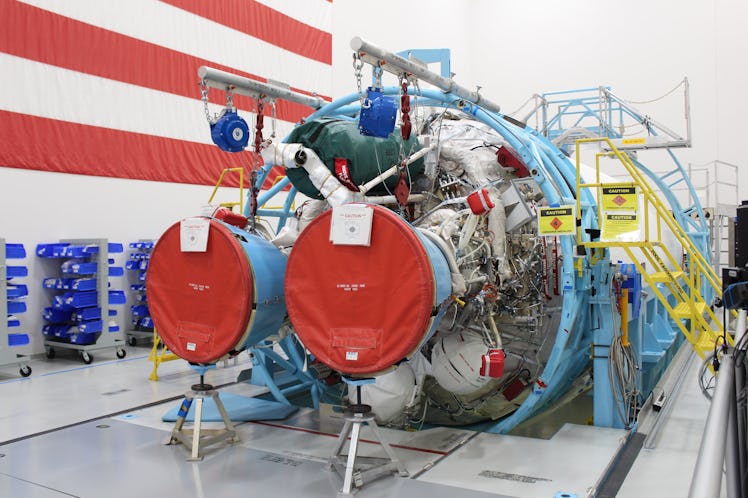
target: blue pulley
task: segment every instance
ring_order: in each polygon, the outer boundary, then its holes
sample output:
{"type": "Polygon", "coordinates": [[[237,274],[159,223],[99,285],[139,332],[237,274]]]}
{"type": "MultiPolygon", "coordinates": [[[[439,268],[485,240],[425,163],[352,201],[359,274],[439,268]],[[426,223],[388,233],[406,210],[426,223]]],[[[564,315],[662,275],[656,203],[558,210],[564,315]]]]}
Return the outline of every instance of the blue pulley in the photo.
{"type": "Polygon", "coordinates": [[[225,108],[221,113],[215,123],[211,123],[211,136],[214,143],[221,149],[228,152],[240,152],[247,146],[250,137],[248,125],[245,120],[238,115],[235,109],[225,108]]]}
{"type": "Polygon", "coordinates": [[[359,130],[362,135],[387,138],[394,129],[398,107],[394,98],[390,97],[384,96],[380,89],[368,87],[366,97],[359,116],[359,130]]]}

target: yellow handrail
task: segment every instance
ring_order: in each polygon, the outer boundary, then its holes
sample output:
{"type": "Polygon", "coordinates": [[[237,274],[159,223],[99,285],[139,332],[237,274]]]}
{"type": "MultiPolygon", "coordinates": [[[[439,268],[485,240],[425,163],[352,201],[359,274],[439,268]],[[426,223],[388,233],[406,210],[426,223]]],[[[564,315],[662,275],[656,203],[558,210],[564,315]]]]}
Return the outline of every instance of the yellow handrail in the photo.
{"type": "Polygon", "coordinates": [[[161,363],[179,359],[177,355],[169,351],[165,344],[163,344],[156,330],[154,328],[153,335],[153,345],[149,357],[149,361],[153,362],[153,368],[148,380],[157,381],[159,380],[157,372],[161,363]]]}
{"type": "MultiPolygon", "coordinates": [[[[707,346],[706,342],[715,340],[716,334],[710,323],[722,327],[721,323],[700,293],[704,278],[712,288],[716,296],[721,297],[722,293],[721,281],[704,256],[678,225],[670,212],[629,156],[617,149],[609,139],[604,137],[581,139],[576,141],[577,197],[577,236],[580,244],[592,248],[621,247],[649,284],[652,290],[683,333],[703,357],[704,353],[701,349],[707,346]],[[635,242],[619,241],[582,242],[581,207],[581,188],[597,188],[597,210],[598,220],[603,220],[604,209],[601,191],[603,187],[636,187],[642,195],[644,240],[635,242]],[[581,176],[581,162],[580,145],[588,143],[605,143],[610,150],[597,153],[595,159],[595,183],[583,183],[581,176]],[[602,158],[615,158],[622,164],[632,181],[604,183],[601,179],[601,162],[602,158]],[[681,268],[683,264],[668,249],[662,239],[663,221],[687,257],[688,266],[686,274],[688,278],[682,285],[677,280],[684,272],[670,268],[681,268]],[[656,281],[632,250],[641,250],[650,266],[665,276],[664,280],[656,281]],[[657,282],[664,283],[679,303],[672,304],[657,286],[657,282]],[[650,203],[657,214],[654,227],[650,226],[649,213],[650,203]],[[683,317],[690,320],[690,331],[682,321],[683,317]]],[[[728,344],[734,340],[728,336],[728,344]]]]}
{"type": "Polygon", "coordinates": [[[244,196],[243,192],[244,180],[244,169],[241,167],[235,167],[233,168],[227,168],[222,171],[208,201],[209,205],[212,202],[218,190],[222,183],[227,172],[239,172],[239,202],[221,203],[222,206],[232,207],[239,204],[240,213],[243,213],[243,202],[244,196]]]}

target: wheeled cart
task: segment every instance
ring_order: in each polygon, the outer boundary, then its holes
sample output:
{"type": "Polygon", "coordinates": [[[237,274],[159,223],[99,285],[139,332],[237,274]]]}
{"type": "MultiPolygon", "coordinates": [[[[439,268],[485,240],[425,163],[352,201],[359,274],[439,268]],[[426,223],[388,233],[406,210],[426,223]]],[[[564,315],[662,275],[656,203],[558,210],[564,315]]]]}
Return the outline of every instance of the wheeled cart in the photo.
{"type": "Polygon", "coordinates": [[[27,285],[19,283],[16,279],[27,276],[27,267],[20,265],[7,265],[7,260],[26,258],[26,252],[23,244],[8,244],[0,237],[0,366],[19,365],[19,374],[26,378],[33,372],[28,363],[28,356],[16,353],[15,348],[29,344],[29,336],[24,333],[11,333],[10,330],[20,326],[20,321],[15,315],[26,312],[26,304],[23,300],[28,294],[27,285]]]}
{"type": "Polygon", "coordinates": [[[43,288],[64,291],[53,296],[52,305],[44,309],[44,319],[48,322],[43,327],[47,359],[55,358],[58,349],[78,350],[84,363],[89,364],[93,361],[92,352],[107,349],[115,349],[118,358],[125,358],[124,339],[114,336],[120,329],[110,318],[116,316],[116,311],[110,306],[126,304],[123,290],[109,290],[109,277],[121,277],[124,273],[122,267],[110,266],[114,261],[109,258],[109,254],[123,252],[122,244],[108,243],[106,239],[73,239],[50,244],[38,244],[36,252],[38,257],[62,259],[58,276],[46,278],[43,283],[43,288]]]}
{"type": "Polygon", "coordinates": [[[154,240],[141,240],[128,244],[131,250],[128,260],[125,264],[125,268],[136,275],[137,280],[129,286],[134,293],[136,302],[130,307],[131,315],[131,328],[125,333],[128,346],[135,346],[140,342],[153,342],[154,327],[148,307],[146,292],[146,273],[150,257],[150,252],[154,245],[154,240]]]}

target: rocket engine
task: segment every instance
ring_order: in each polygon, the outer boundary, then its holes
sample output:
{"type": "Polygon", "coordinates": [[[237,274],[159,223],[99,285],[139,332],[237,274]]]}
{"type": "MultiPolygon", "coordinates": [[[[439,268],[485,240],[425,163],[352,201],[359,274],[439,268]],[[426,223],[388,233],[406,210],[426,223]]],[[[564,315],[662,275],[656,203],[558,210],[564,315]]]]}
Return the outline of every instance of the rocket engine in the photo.
{"type": "MultiPolygon", "coordinates": [[[[516,409],[533,386],[553,344],[551,312],[559,303],[553,240],[537,236],[535,207],[544,203],[543,194],[508,145],[488,127],[472,119],[460,119],[449,113],[438,113],[428,119],[417,144],[409,143],[406,152],[400,147],[401,161],[411,163],[393,176],[400,182],[377,184],[379,195],[361,195],[367,182],[374,182],[392,165],[379,162],[376,154],[363,156],[358,149],[344,150],[333,135],[308,145],[290,142],[264,152],[266,160],[282,161],[296,184],[311,183],[325,200],[310,201],[299,210],[300,219],[306,219],[305,211],[320,213],[293,233],[283,232],[283,243],[291,248],[284,283],[290,321],[301,340],[316,358],[345,375],[401,378],[406,386],[397,402],[407,408],[379,421],[401,426],[422,419],[432,423],[463,424],[498,418],[516,409]],[[398,372],[407,366],[415,372],[415,378],[398,372]],[[424,156],[423,164],[407,159],[418,154],[424,156]],[[408,190],[402,200],[398,200],[397,188],[408,190]],[[345,176],[334,165],[346,162],[345,176]]],[[[356,141],[375,151],[387,140],[398,143],[400,131],[396,129],[388,139],[358,135],[356,141]]],[[[380,414],[393,411],[378,405],[378,385],[363,386],[366,398],[380,414]]],[[[321,123],[305,123],[289,137],[304,136],[307,129],[317,130],[321,123]]],[[[385,405],[393,402],[391,389],[387,389],[385,405]]],[[[345,120],[333,126],[346,129],[345,120]]]]}

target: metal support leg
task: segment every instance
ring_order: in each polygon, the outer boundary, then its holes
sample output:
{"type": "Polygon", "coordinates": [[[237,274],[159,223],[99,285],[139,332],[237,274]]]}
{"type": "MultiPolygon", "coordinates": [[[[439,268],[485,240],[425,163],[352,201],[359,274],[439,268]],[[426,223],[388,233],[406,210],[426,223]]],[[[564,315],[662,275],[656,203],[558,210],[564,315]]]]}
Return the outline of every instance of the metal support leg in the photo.
{"type": "MultiPolygon", "coordinates": [[[[355,461],[357,456],[361,422],[354,422],[351,426],[351,440],[346,464],[343,487],[341,491],[344,494],[351,494],[351,490],[354,470],[355,461]]],[[[358,481],[356,485],[360,486],[364,483],[358,481]]]]}
{"type": "Polygon", "coordinates": [[[191,455],[188,461],[194,461],[203,460],[199,453],[200,436],[202,417],[202,408],[204,399],[202,397],[198,397],[195,404],[195,412],[193,430],[193,434],[191,450],[191,455]]]}
{"type": "MultiPolygon", "coordinates": [[[[363,413],[350,413],[346,414],[344,426],[339,436],[335,450],[329,461],[329,467],[343,476],[343,486],[339,492],[337,497],[347,497],[353,494],[367,483],[389,474],[397,473],[404,478],[409,475],[402,462],[398,459],[390,445],[383,438],[377,427],[373,416],[368,412],[363,413]],[[388,458],[358,457],[358,451],[361,429],[365,423],[371,429],[377,442],[382,446],[388,458]],[[342,451],[350,435],[350,443],[347,455],[342,454],[342,451]]],[[[354,407],[367,405],[353,405],[354,407]]]]}
{"type": "Polygon", "coordinates": [[[375,436],[376,440],[380,441],[383,448],[385,452],[391,461],[395,466],[399,475],[403,477],[408,477],[409,474],[394,452],[391,446],[385,442],[382,436],[376,423],[372,421],[368,426],[373,432],[375,436]]]}
{"type": "Polygon", "coordinates": [[[198,461],[203,459],[200,449],[201,445],[205,447],[225,440],[231,443],[238,441],[236,431],[217,392],[210,385],[204,384],[192,385],[192,390],[185,394],[185,398],[179,410],[177,420],[167,444],[182,444],[190,450],[188,461],[198,461]],[[225,426],[221,429],[202,429],[202,412],[204,400],[209,397],[213,400],[225,426]],[[192,429],[184,429],[184,423],[193,402],[195,403],[194,423],[192,429]]]}

